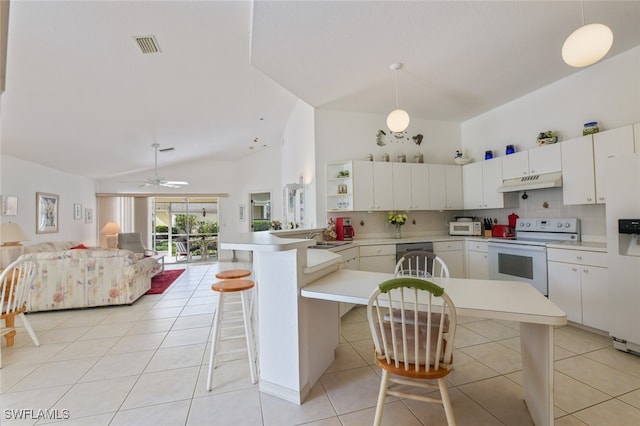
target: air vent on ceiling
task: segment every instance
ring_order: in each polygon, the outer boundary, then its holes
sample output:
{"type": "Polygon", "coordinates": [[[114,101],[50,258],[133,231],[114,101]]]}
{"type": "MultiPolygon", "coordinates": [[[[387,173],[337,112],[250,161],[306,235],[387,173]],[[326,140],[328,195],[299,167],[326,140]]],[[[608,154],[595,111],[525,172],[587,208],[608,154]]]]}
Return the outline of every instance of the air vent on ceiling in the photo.
{"type": "Polygon", "coordinates": [[[143,54],[158,53],[161,51],[156,40],[154,36],[136,36],[135,39],[141,50],[143,54]]]}

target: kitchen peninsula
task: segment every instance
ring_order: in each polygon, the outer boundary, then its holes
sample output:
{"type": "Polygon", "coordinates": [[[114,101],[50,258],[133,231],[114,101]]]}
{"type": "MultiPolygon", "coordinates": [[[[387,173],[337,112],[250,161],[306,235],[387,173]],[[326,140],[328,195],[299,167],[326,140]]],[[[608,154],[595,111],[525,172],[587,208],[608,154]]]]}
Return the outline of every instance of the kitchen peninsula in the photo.
{"type": "MultiPolygon", "coordinates": [[[[377,284],[392,277],[392,274],[361,271],[338,270],[339,255],[326,251],[306,249],[314,244],[313,240],[280,238],[267,234],[247,234],[226,237],[221,244],[222,249],[252,250],[254,254],[254,272],[258,288],[258,330],[260,374],[259,390],[293,402],[302,403],[312,387],[334,359],[334,351],[339,342],[339,321],[338,302],[365,304],[370,293],[377,284]]],[[[553,373],[553,327],[566,324],[566,314],[527,283],[516,282],[450,278],[434,280],[445,288],[452,298],[459,314],[520,322],[521,347],[524,385],[524,398],[535,425],[553,425],[554,390],[553,373]]]]}

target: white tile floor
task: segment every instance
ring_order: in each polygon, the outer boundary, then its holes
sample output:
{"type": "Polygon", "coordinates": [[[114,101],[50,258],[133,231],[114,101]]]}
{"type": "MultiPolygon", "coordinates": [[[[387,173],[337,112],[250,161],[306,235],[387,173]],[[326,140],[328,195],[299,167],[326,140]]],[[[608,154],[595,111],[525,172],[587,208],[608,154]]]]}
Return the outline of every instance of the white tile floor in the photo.
{"type": "MultiPolygon", "coordinates": [[[[209,347],[208,343],[215,299],[210,287],[217,270],[248,266],[238,262],[205,265],[167,265],[167,269],[184,267],[188,270],[163,295],[145,296],[131,306],[31,314],[29,320],[36,330],[42,344],[36,349],[23,329],[17,334],[15,347],[2,347],[3,367],[0,371],[0,424],[51,424],[54,420],[15,420],[16,410],[57,410],[59,418],[68,413],[71,418],[63,424],[80,425],[311,425],[371,425],[379,382],[378,372],[371,364],[371,343],[364,310],[357,307],[343,318],[342,342],[337,350],[335,361],[312,390],[305,403],[299,406],[259,392],[258,386],[250,384],[246,359],[223,361],[215,374],[215,390],[205,391],[209,347]]],[[[557,425],[640,425],[640,357],[613,350],[608,338],[568,326],[555,330],[556,382],[555,413],[557,425]]],[[[464,317],[456,336],[455,369],[449,378],[454,411],[458,425],[530,425],[531,421],[524,405],[517,324],[464,317]]],[[[445,425],[443,410],[439,406],[389,398],[384,412],[386,425],[445,425]]]]}

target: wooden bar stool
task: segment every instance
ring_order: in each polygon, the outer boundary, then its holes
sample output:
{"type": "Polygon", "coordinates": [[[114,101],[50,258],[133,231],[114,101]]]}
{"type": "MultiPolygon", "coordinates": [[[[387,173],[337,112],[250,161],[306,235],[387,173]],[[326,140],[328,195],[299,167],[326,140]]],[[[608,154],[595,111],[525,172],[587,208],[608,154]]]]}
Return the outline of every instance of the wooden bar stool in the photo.
{"type": "Polygon", "coordinates": [[[231,270],[221,271],[215,274],[216,278],[223,280],[234,279],[238,279],[245,278],[251,275],[251,271],[243,269],[235,269],[231,270]]]}
{"type": "MultiPolygon", "coordinates": [[[[212,389],[212,378],[216,360],[216,356],[227,353],[235,353],[243,351],[245,349],[239,349],[224,351],[219,350],[220,341],[246,337],[247,350],[250,369],[251,381],[254,385],[257,381],[257,369],[255,336],[252,324],[252,305],[248,301],[249,292],[253,291],[255,286],[253,281],[241,279],[230,279],[217,282],[212,285],[212,290],[219,293],[218,301],[214,319],[212,334],[212,343],[209,362],[207,385],[208,392],[212,389]],[[241,317],[238,317],[239,311],[229,309],[227,313],[225,311],[225,295],[239,294],[242,308],[241,317]],[[244,328],[244,334],[235,334],[221,338],[221,326],[227,329],[235,329],[244,328]]],[[[226,304],[229,306],[231,301],[227,301],[226,304]]]]}

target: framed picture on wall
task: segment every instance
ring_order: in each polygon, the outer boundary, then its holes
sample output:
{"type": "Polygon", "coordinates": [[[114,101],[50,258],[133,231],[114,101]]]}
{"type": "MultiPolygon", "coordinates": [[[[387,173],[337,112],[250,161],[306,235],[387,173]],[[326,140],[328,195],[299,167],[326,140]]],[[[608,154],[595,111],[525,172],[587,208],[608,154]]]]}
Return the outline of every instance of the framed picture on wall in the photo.
{"type": "Polygon", "coordinates": [[[85,208],[85,223],[88,224],[92,223],[92,209],[90,208],[85,208]]]}
{"type": "Polygon", "coordinates": [[[2,196],[2,215],[8,216],[11,215],[17,215],[18,211],[18,200],[17,196],[2,196]]]}
{"type": "Polygon", "coordinates": [[[82,205],[77,203],[73,205],[74,207],[74,212],[73,214],[74,220],[78,220],[82,219],[82,205]]]}
{"type": "Polygon", "coordinates": [[[55,194],[36,192],[36,234],[51,233],[56,233],[59,231],[58,224],[59,196],[55,194]]]}

